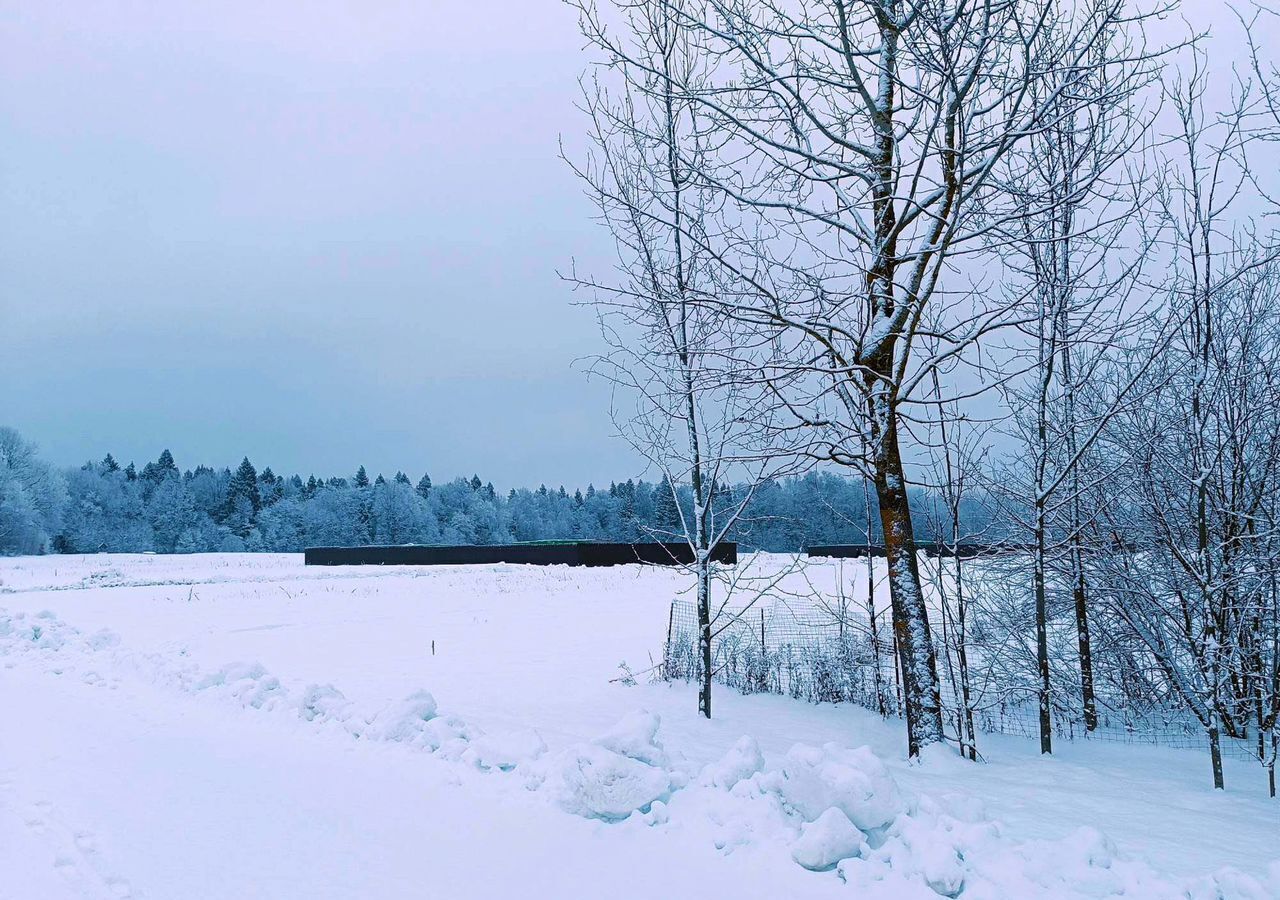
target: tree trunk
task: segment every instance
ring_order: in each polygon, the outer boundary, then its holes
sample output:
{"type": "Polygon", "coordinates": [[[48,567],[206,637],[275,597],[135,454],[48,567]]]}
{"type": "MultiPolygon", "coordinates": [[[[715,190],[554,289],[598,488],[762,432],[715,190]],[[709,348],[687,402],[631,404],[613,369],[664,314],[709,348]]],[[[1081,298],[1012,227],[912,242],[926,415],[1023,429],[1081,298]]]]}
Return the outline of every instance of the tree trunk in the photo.
{"type": "Polygon", "coordinates": [[[869,554],[867,558],[868,567],[867,571],[868,579],[867,611],[870,625],[870,635],[873,658],[873,669],[874,687],[877,711],[883,718],[888,713],[883,685],[882,664],[882,656],[879,632],[872,579],[872,559],[869,554]]]}
{"type": "Polygon", "coordinates": [[[701,548],[698,548],[698,591],[699,649],[701,661],[701,679],[698,700],[698,712],[709,720],[712,715],[712,660],[710,604],[710,554],[701,548]]]}
{"type": "Polygon", "coordinates": [[[885,404],[876,423],[880,433],[876,435],[875,480],[886,552],[894,631],[901,668],[903,703],[907,723],[909,756],[917,757],[923,747],[943,740],[943,725],[936,660],[921,583],[907,490],[898,442],[895,415],[885,404]]]}
{"type": "Polygon", "coordinates": [[[873,525],[867,481],[863,478],[863,495],[864,505],[867,584],[866,605],[870,629],[874,668],[874,685],[877,712],[883,717],[887,716],[888,712],[882,677],[882,655],[874,591],[873,525]]]}
{"type": "Polygon", "coordinates": [[[1038,675],[1039,679],[1038,699],[1039,713],[1040,747],[1042,754],[1052,754],[1052,731],[1050,693],[1050,671],[1047,640],[1047,614],[1045,513],[1043,500],[1037,497],[1036,508],[1034,566],[1034,584],[1038,675]]]}
{"type": "Polygon", "coordinates": [[[1277,795],[1276,782],[1276,766],[1277,756],[1280,751],[1280,734],[1273,726],[1270,730],[1270,741],[1271,751],[1267,762],[1267,766],[1269,789],[1269,796],[1274,799],[1277,795]]]}
{"type": "MultiPolygon", "coordinates": [[[[977,761],[976,738],[966,645],[966,601],[964,592],[962,566],[958,551],[956,555],[957,603],[957,653],[964,721],[968,742],[968,758],[972,761],[977,761]]],[[[957,535],[955,542],[958,548],[959,539],[957,535]]]]}
{"type": "Polygon", "coordinates": [[[1098,720],[1093,674],[1085,579],[1083,571],[1080,549],[1078,545],[1073,550],[1076,575],[1073,593],[1076,621],[1084,721],[1086,730],[1091,732],[1097,728],[1098,720]]]}
{"type": "Polygon", "coordinates": [[[1211,710],[1208,732],[1213,780],[1215,789],[1224,790],[1225,786],[1222,761],[1220,731],[1218,721],[1218,714],[1216,710],[1211,710]]]}

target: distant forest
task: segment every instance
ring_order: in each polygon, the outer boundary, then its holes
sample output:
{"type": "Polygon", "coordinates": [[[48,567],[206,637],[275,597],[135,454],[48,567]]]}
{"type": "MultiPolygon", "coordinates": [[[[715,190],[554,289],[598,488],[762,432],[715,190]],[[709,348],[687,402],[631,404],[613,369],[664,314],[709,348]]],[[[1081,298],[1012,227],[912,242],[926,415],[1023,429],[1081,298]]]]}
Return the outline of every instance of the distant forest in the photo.
{"type": "MultiPolygon", "coordinates": [[[[374,544],[489,544],[536,540],[579,539],[614,541],[669,539],[681,534],[680,513],[667,482],[629,479],[604,486],[518,488],[503,493],[477,475],[437,483],[427,474],[369,474],[362,465],[348,476],[280,475],[245,458],[236,468],[181,468],[167,449],[139,468],[132,462],[122,465],[109,453],[101,460],[62,472],[40,460],[33,446],[11,429],[0,427],[0,554],[30,553],[298,551],[309,546],[354,546],[374,544]]],[[[793,552],[811,544],[865,542],[868,495],[861,481],[824,471],[762,484],[730,537],[750,549],[793,552]]],[[[916,492],[917,526],[922,538],[932,538],[929,493],[916,492]]],[[[727,484],[716,491],[720,506],[727,508],[743,488],[727,484]]],[[[968,522],[979,528],[990,516],[976,503],[968,522]]],[[[686,489],[678,492],[687,512],[690,503],[686,489]]]]}

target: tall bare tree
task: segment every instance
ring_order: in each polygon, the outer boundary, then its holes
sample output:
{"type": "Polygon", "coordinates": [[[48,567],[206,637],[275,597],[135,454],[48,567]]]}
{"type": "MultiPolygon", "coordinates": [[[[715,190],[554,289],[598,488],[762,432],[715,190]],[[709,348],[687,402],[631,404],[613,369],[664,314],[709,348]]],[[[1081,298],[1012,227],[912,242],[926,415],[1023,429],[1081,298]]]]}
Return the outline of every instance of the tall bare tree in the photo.
{"type": "MultiPolygon", "coordinates": [[[[789,471],[797,457],[761,440],[759,424],[772,404],[753,377],[741,377],[748,358],[743,334],[706,299],[736,288],[734,275],[707,252],[720,201],[691,175],[703,166],[717,139],[698,105],[676,91],[676,84],[699,84],[706,67],[678,22],[679,0],[640,0],[625,6],[617,24],[627,55],[614,52],[613,45],[597,44],[603,55],[593,78],[584,83],[584,108],[590,118],[593,153],[584,165],[576,166],[621,254],[616,280],[571,276],[575,284],[591,290],[610,352],[595,362],[594,370],[626,390],[614,417],[622,433],[662,475],[677,515],[678,533],[693,549],[700,667],[699,712],[709,719],[712,713],[714,551],[738,522],[760,483],[789,471]]],[[[594,8],[581,6],[586,36],[593,37],[594,8]]]]}
{"type": "MultiPolygon", "coordinates": [[[[1058,71],[1032,89],[1051,93],[1052,118],[1004,160],[1007,183],[1023,193],[1032,212],[1018,220],[1008,234],[1006,266],[1011,275],[1011,293],[1027,311],[1020,329],[1027,339],[1029,363],[1026,377],[1004,381],[1002,388],[1021,450],[997,483],[1004,494],[1017,493],[1021,502],[1008,506],[1030,534],[1035,622],[1041,752],[1052,751],[1052,686],[1049,641],[1050,599],[1058,561],[1074,614],[1083,718],[1087,731],[1097,727],[1085,552],[1089,525],[1086,506],[1094,478],[1106,476],[1086,466],[1109,418],[1129,399],[1141,378],[1135,377],[1110,394],[1099,388],[1099,375],[1113,349],[1142,330],[1148,298],[1140,267],[1152,252],[1151,230],[1143,220],[1143,211],[1153,198],[1140,167],[1152,117],[1140,104],[1158,72],[1154,65],[1132,65],[1136,52],[1118,32],[1092,44],[1089,65],[1058,71]],[[1088,417],[1080,416],[1080,396],[1092,391],[1088,417]]],[[[1149,361],[1161,344],[1146,334],[1149,361]]]]}
{"type": "MultiPolygon", "coordinates": [[[[962,262],[988,249],[993,233],[1031,211],[1001,181],[1000,161],[1053,120],[1062,89],[1050,87],[1055,72],[1092,66],[1095,47],[1134,21],[1121,0],[1092,6],[1083,14],[1065,0],[1010,0],[952,3],[937,0],[798,0],[761,3],[747,0],[702,0],[674,6],[678,22],[706,67],[693,84],[676,77],[672,93],[696,106],[716,136],[714,151],[692,168],[691,177],[725,202],[727,229],[701,248],[735,274],[745,289],[700,299],[767,340],[774,353],[758,375],[792,416],[782,427],[807,431],[807,451],[816,459],[850,467],[874,483],[887,552],[894,630],[903,676],[909,753],[944,736],[936,658],[916,554],[902,442],[910,407],[935,365],[967,356],[1011,315],[1008,304],[961,280],[956,267],[969,266],[971,281],[982,282],[976,264],[962,262]],[[938,336],[937,351],[923,352],[927,335],[938,336]]],[[[660,80],[669,74],[616,41],[602,18],[586,16],[590,39],[660,80]]]]}

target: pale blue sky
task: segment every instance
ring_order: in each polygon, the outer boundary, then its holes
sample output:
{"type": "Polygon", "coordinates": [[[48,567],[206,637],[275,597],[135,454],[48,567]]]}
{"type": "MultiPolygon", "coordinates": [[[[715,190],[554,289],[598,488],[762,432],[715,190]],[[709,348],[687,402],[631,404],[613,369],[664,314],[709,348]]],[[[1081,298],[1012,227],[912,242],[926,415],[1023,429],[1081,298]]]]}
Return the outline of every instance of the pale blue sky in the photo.
{"type": "Polygon", "coordinates": [[[582,57],[573,14],[557,1],[490,3],[438,0],[397,4],[0,3],[0,422],[15,425],[58,463],[75,463],[107,452],[141,462],[169,445],[182,465],[234,463],[244,453],[277,469],[341,473],[357,466],[445,477],[475,471],[502,484],[598,482],[635,473],[633,456],[610,432],[607,391],[572,368],[574,358],[598,349],[593,314],[576,306],[556,273],[572,260],[612,264],[608,238],[590,222],[591,207],[558,155],[558,139],[582,131],[573,103],[582,57]]]}

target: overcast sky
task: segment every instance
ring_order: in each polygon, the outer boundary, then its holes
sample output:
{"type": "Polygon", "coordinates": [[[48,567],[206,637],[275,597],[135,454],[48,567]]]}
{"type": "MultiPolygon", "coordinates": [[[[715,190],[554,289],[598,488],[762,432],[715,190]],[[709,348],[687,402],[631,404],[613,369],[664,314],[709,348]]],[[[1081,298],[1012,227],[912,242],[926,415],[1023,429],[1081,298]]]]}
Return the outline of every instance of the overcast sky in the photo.
{"type": "Polygon", "coordinates": [[[429,473],[437,479],[475,472],[502,485],[603,482],[637,473],[635,458],[612,434],[607,388],[588,382],[573,360],[600,349],[594,322],[556,275],[573,260],[597,273],[614,262],[607,236],[591,222],[592,208],[558,154],[562,134],[573,149],[583,124],[573,104],[584,59],[574,17],[558,0],[420,0],[416,2],[248,3],[0,2],[0,424],[13,424],[59,464],[114,455],[141,463],[169,446],[181,466],[234,464],[243,455],[286,472],[347,473],[363,462],[371,471],[429,473]]]}
{"type": "Polygon", "coordinates": [[[0,423],[17,427],[55,461],[71,464],[106,453],[141,462],[170,446],[181,465],[235,463],[243,454],[283,471],[345,473],[357,466],[446,477],[474,471],[501,484],[584,483],[635,474],[634,458],[610,433],[607,390],[588,382],[572,361],[598,349],[596,325],[556,275],[572,261],[610,265],[610,244],[592,223],[589,203],[559,157],[558,139],[582,130],[573,103],[582,56],[574,18],[558,1],[417,3],[3,3],[0,20],[0,423]]]}

